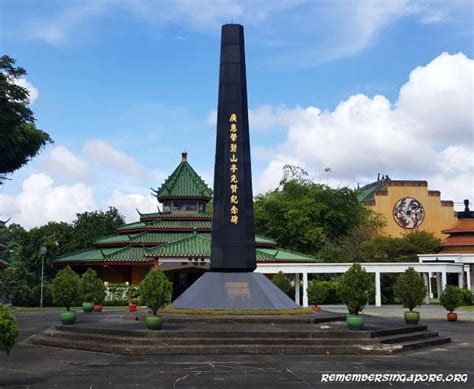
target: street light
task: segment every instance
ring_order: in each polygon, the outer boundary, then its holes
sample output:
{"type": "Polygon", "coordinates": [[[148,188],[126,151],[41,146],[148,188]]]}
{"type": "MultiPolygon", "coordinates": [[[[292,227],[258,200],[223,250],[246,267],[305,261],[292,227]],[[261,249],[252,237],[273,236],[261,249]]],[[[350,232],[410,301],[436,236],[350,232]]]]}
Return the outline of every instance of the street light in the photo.
{"type": "Polygon", "coordinates": [[[41,283],[40,302],[40,308],[43,308],[43,296],[44,278],[44,263],[45,255],[47,254],[48,250],[46,247],[42,246],[41,246],[39,250],[42,260],[41,273],[41,283]]]}

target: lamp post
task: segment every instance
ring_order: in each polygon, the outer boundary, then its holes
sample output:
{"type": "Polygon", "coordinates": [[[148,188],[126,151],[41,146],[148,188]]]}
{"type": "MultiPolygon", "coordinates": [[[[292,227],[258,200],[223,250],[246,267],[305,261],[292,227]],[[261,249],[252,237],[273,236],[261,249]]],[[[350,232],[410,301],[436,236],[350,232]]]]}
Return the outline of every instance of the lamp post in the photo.
{"type": "Polygon", "coordinates": [[[46,247],[42,246],[41,246],[39,250],[42,260],[41,271],[41,280],[40,299],[40,308],[43,308],[43,297],[44,279],[44,263],[45,255],[46,255],[48,251],[46,247]]]}

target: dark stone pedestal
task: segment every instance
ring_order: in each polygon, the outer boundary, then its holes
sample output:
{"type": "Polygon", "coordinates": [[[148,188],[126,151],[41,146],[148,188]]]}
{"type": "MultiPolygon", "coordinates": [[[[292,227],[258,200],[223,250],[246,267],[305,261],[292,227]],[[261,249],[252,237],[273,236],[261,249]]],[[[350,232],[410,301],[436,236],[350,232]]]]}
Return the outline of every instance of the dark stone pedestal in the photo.
{"type": "Polygon", "coordinates": [[[267,277],[260,273],[246,272],[213,272],[211,271],[204,274],[190,287],[179,297],[171,304],[175,308],[192,308],[225,309],[233,310],[242,309],[277,309],[298,308],[298,305],[293,301],[267,278],[267,277]]]}

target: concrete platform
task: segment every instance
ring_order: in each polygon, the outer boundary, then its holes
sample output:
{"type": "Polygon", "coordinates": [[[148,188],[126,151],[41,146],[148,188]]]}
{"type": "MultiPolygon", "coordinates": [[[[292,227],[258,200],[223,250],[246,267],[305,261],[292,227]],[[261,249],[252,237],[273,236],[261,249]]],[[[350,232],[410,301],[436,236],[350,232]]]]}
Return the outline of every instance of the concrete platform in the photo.
{"type": "Polygon", "coordinates": [[[118,314],[82,314],[74,326],[57,325],[29,339],[29,344],[71,349],[125,355],[169,355],[244,354],[353,355],[362,354],[385,355],[413,349],[449,343],[451,338],[439,336],[437,332],[429,331],[426,325],[406,325],[398,321],[367,317],[364,330],[350,332],[345,323],[343,315],[326,312],[321,312],[303,317],[264,317],[264,321],[258,323],[258,318],[242,317],[204,317],[196,318],[176,317],[166,318],[161,331],[147,331],[142,321],[125,320],[118,314]]]}

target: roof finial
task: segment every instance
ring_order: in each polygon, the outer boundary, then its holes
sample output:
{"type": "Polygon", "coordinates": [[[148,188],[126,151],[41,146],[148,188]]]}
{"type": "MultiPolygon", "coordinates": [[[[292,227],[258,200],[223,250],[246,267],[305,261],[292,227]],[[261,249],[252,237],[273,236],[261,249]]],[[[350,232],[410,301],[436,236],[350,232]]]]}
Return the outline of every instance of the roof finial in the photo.
{"type": "Polygon", "coordinates": [[[187,157],[188,153],[185,151],[181,153],[182,155],[182,161],[187,161],[187,157]]]}

